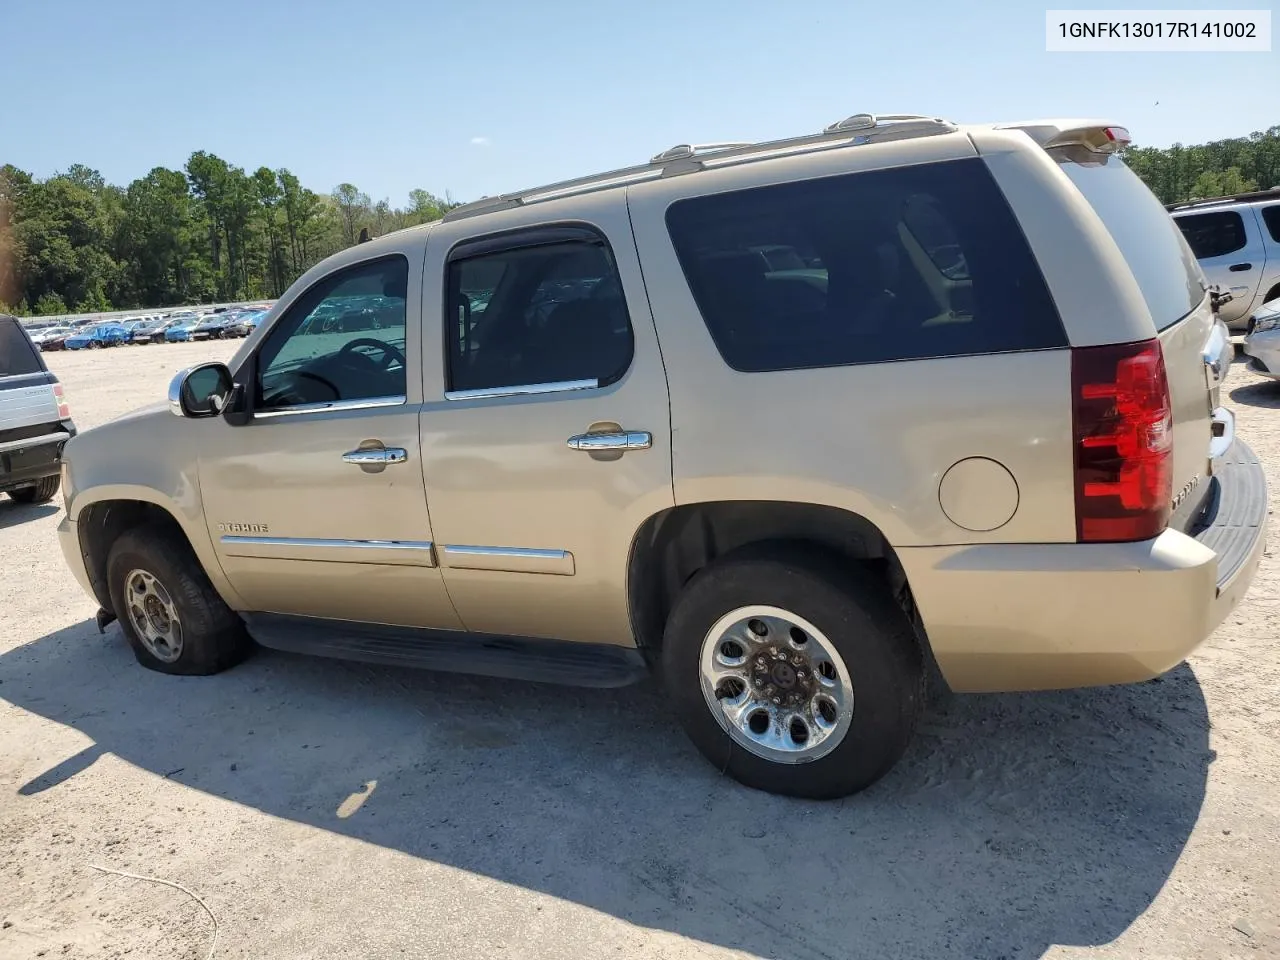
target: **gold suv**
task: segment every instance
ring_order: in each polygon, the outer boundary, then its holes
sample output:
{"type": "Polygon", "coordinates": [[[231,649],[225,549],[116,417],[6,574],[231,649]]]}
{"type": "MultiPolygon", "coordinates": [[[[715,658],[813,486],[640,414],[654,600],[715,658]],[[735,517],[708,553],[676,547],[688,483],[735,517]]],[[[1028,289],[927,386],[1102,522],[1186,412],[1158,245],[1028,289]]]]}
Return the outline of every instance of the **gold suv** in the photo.
{"type": "Polygon", "coordinates": [[[1264,547],[1266,479],[1218,396],[1232,350],[1199,266],[1165,210],[1118,156],[1129,134],[1111,122],[1059,121],[967,127],[925,117],[855,115],[815,135],[768,143],[675,147],[636,167],[479,201],[432,223],[353,246],[309,270],[279,301],[228,364],[202,364],[175,377],[166,403],[74,437],[65,450],[62,544],[69,565],[146,667],[173,674],[214,674],[259,645],[367,661],[597,686],[621,685],[655,670],[696,745],[720,769],[756,788],[809,797],[841,797],[875,782],[907,748],[931,674],[958,691],[1007,691],[1138,681],[1170,669],[1206,638],[1246,591],[1264,547]]]}

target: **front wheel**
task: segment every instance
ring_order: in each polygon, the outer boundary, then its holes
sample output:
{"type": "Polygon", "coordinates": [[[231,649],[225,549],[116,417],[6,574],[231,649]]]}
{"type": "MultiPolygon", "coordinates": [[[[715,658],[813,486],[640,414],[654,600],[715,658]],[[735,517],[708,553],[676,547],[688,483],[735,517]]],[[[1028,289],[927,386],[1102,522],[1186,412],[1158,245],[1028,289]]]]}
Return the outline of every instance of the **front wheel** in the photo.
{"type": "Polygon", "coordinates": [[[880,578],[853,563],[834,561],[821,554],[783,547],[727,556],[697,574],[679,598],[665,628],[662,662],[664,685],[687,732],[707,759],[745,785],[774,793],[817,799],[837,798],[863,790],[884,775],[905,752],[923,705],[923,658],[911,624],[880,578]]]}
{"type": "Polygon", "coordinates": [[[113,607],[137,660],[147,668],[168,674],[200,675],[215,674],[241,661],[250,649],[250,641],[239,618],[218,595],[188,543],[180,535],[163,526],[145,526],[126,531],[114,542],[108,555],[107,576],[113,607]]]}

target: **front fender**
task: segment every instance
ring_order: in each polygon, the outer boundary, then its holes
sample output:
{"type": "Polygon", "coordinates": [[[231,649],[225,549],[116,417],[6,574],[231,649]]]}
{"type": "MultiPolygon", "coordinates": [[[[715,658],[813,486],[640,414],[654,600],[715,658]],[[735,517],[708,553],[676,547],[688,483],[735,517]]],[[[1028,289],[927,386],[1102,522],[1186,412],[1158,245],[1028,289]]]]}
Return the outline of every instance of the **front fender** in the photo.
{"type": "Polygon", "coordinates": [[[180,429],[185,423],[162,408],[137,414],[76,435],[65,445],[63,459],[63,489],[68,516],[78,524],[89,508],[108,501],[135,501],[151,504],[165,511],[177,522],[211,581],[230,606],[239,608],[239,598],[224,575],[206,524],[199,484],[197,451],[190,432],[180,429]]]}

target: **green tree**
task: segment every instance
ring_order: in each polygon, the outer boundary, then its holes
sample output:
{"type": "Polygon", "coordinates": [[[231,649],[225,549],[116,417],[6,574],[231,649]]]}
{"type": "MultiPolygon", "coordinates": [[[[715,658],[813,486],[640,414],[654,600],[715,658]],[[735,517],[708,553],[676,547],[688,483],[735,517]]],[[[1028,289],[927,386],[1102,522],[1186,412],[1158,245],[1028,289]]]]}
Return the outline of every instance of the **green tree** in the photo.
{"type": "Polygon", "coordinates": [[[37,316],[51,316],[64,314],[68,312],[66,304],[59,294],[51,292],[44,292],[36,301],[34,305],[33,314],[37,316]]]}
{"type": "Polygon", "coordinates": [[[108,288],[117,281],[117,267],[109,252],[115,236],[100,194],[101,178],[86,168],[73,168],[73,175],[59,175],[42,182],[33,181],[24,191],[13,212],[12,227],[18,274],[25,299],[34,306],[48,294],[56,294],[64,303],[99,302],[106,299],[108,288]]]}
{"type": "Polygon", "coordinates": [[[443,198],[424,190],[413,191],[408,207],[394,207],[388,199],[372,205],[368,196],[347,182],[328,194],[318,194],[302,185],[288,169],[256,168],[251,175],[211,153],[197,150],[180,171],[158,167],[123,188],[108,183],[93,168],[79,164],[43,181],[11,166],[0,166],[0,308],[19,313],[105,310],[111,307],[156,306],[281,294],[301,273],[323,258],[355,242],[363,226],[379,235],[442,216],[454,203],[447,193],[443,198]]]}
{"type": "Polygon", "coordinates": [[[342,225],[344,242],[349,246],[356,243],[359,226],[367,225],[370,203],[368,195],[361,192],[353,184],[343,182],[332,191],[332,198],[338,209],[342,225]]]}

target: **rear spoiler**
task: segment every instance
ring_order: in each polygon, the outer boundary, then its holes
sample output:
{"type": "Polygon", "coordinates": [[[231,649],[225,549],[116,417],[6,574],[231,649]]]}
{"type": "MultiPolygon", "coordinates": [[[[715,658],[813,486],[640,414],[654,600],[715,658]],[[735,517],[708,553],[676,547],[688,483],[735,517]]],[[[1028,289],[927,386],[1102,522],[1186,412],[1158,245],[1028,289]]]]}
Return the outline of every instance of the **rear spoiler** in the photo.
{"type": "Polygon", "coordinates": [[[995,129],[1015,129],[1023,131],[1046,150],[1065,147],[1082,147],[1092,152],[1105,154],[1117,152],[1129,146],[1132,140],[1128,129],[1111,121],[1101,120],[1057,120],[997,124],[995,129]]]}

